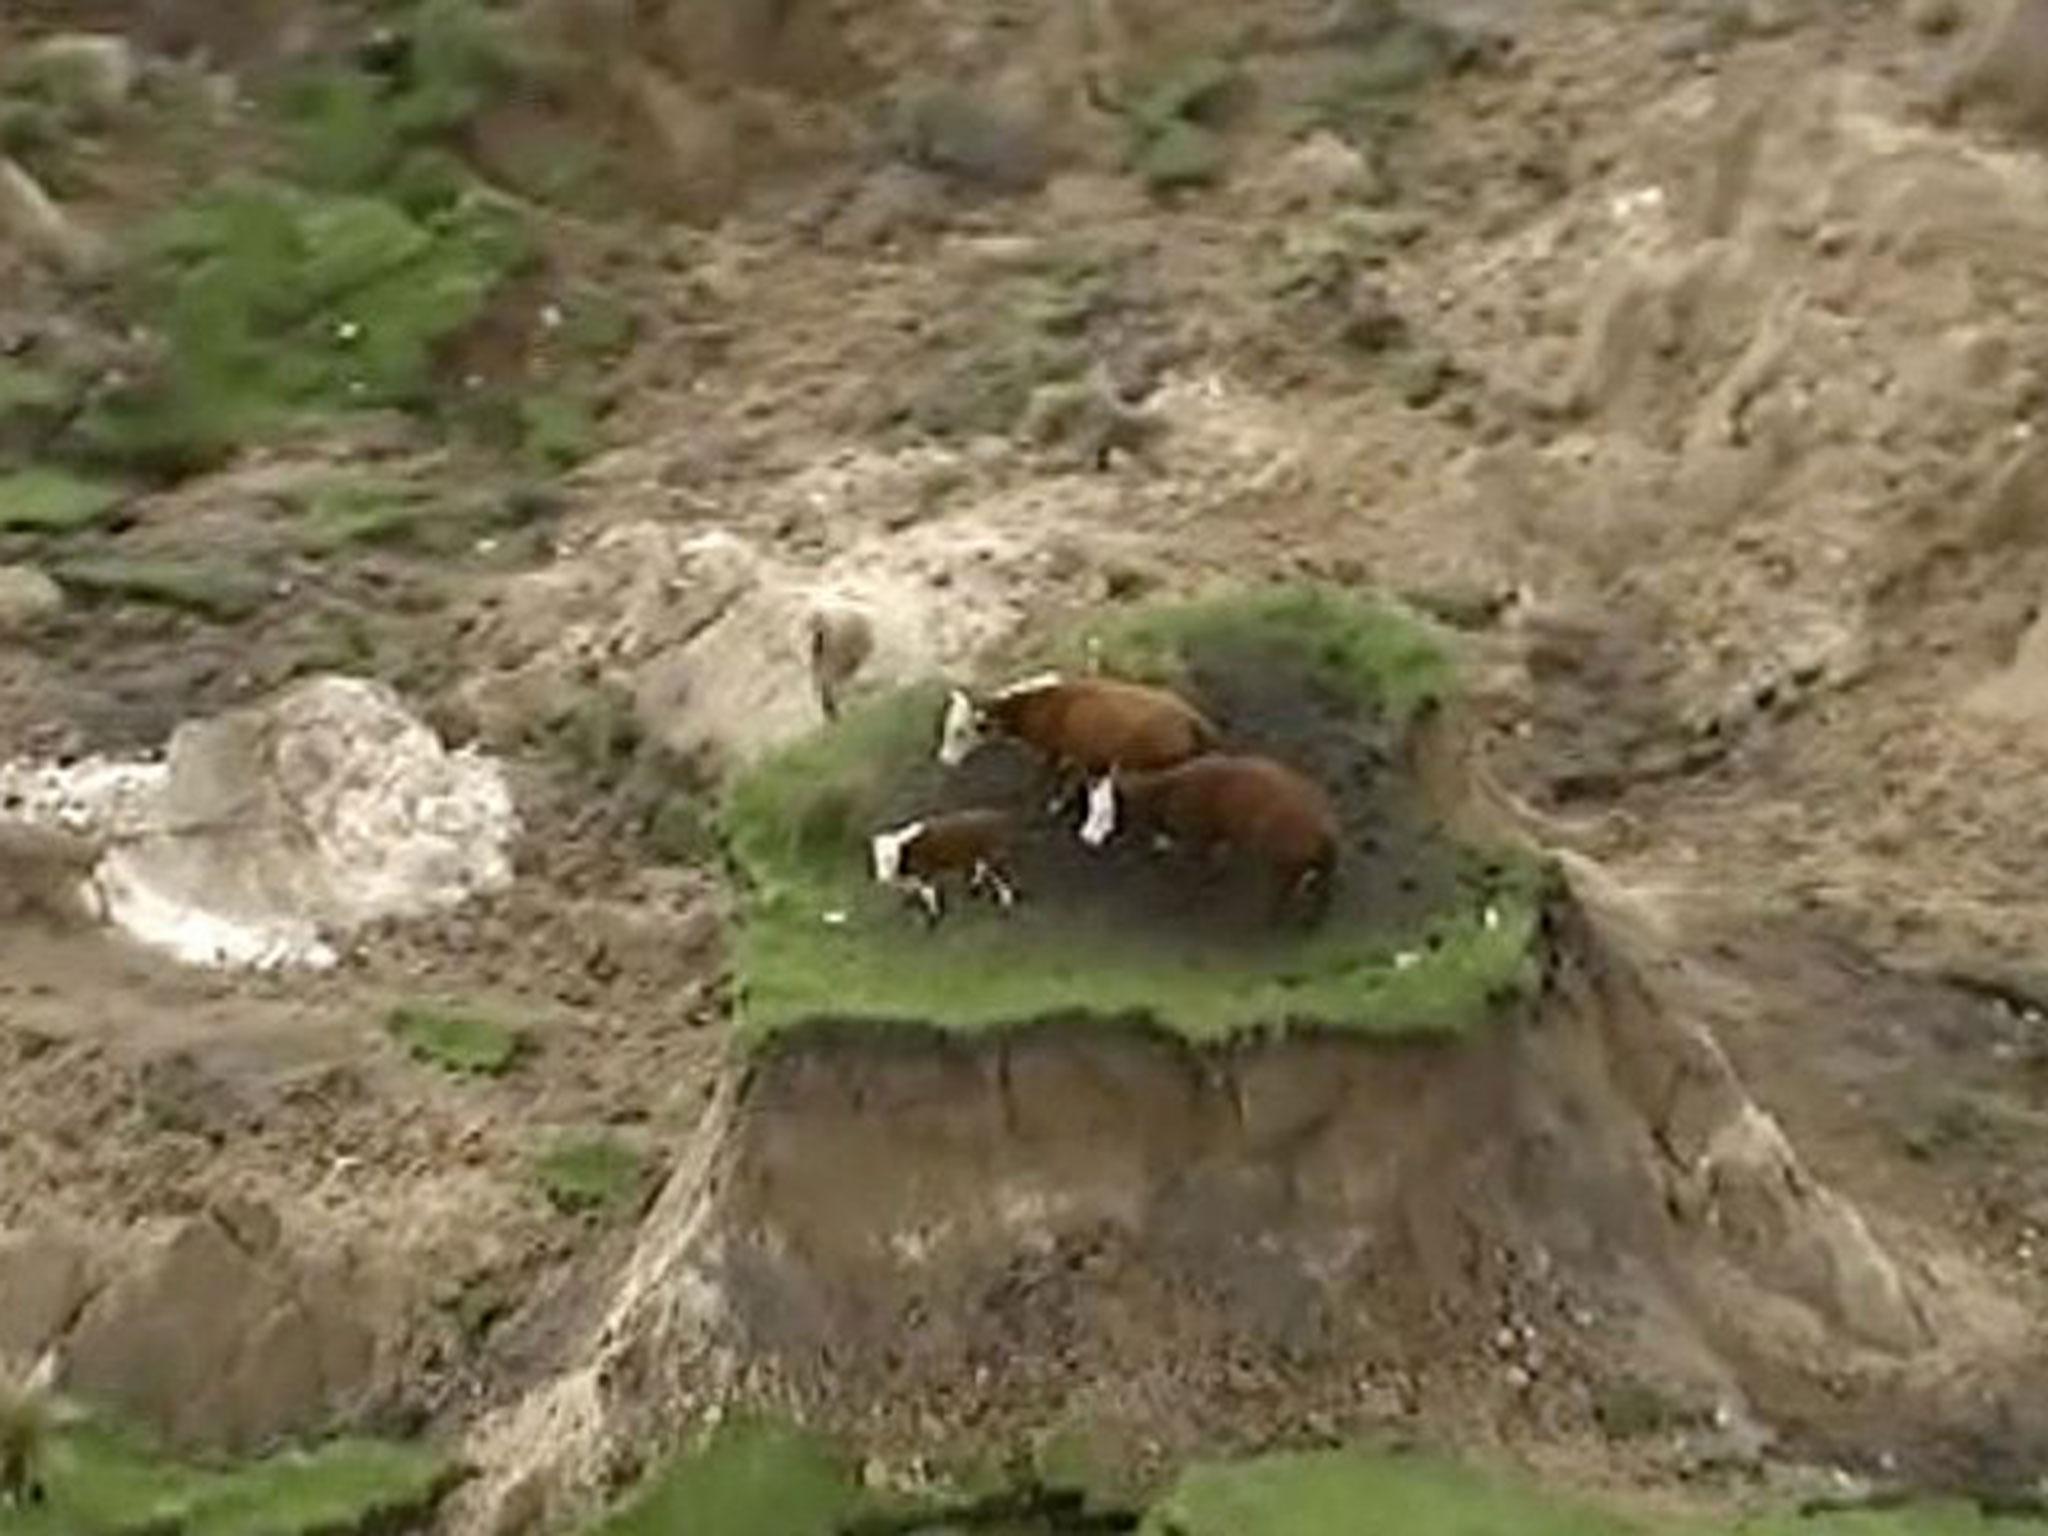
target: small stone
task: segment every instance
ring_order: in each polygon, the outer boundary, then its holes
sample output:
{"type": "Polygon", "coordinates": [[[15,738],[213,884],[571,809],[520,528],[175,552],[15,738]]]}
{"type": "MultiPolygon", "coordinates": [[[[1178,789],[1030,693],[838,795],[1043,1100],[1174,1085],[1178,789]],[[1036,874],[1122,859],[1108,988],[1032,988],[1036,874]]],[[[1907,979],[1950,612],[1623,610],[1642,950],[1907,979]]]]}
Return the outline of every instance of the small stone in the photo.
{"type": "Polygon", "coordinates": [[[24,50],[21,62],[24,72],[54,81],[56,90],[69,102],[104,113],[121,106],[132,93],[139,77],[139,66],[131,45],[120,36],[84,33],[53,35],[24,50]]]}
{"type": "Polygon", "coordinates": [[[53,579],[38,569],[27,566],[0,566],[0,637],[27,631],[63,610],[64,600],[61,589],[53,579]]]}

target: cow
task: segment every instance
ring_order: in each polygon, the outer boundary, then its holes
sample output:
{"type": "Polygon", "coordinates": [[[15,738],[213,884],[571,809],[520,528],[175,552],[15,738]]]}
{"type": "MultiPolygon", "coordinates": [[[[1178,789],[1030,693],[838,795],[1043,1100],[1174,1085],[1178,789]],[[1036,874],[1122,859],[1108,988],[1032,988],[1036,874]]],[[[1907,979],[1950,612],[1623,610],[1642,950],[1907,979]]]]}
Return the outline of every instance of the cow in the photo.
{"type": "Polygon", "coordinates": [[[1211,855],[1230,848],[1267,866],[1278,880],[1271,916],[1277,921],[1290,901],[1305,890],[1312,896],[1311,925],[1325,916],[1339,858],[1342,831],[1333,803],[1320,785],[1278,761],[1263,756],[1210,754],[1152,771],[1117,769],[1098,777],[1089,789],[1087,814],[1078,834],[1085,845],[1101,847],[1123,822],[1144,823],[1173,839],[1211,855]]]}
{"type": "Polygon", "coordinates": [[[1189,702],[1165,688],[1101,676],[1069,678],[1051,671],[1026,678],[980,698],[964,689],[951,690],[942,721],[938,760],[949,768],[960,765],[981,743],[998,737],[1016,740],[1039,752],[1055,792],[1047,808],[1056,813],[1068,798],[1063,781],[1075,773],[1083,780],[1116,768],[1145,770],[1169,767],[1217,747],[1222,737],[1212,722],[1189,702]]]}
{"type": "Polygon", "coordinates": [[[871,870],[876,883],[905,891],[923,907],[929,925],[936,925],[942,914],[939,882],[948,875],[964,875],[969,893],[987,893],[1006,911],[1018,901],[1009,859],[1016,829],[1013,814],[1001,809],[974,808],[927,816],[875,834],[870,840],[871,870]]]}

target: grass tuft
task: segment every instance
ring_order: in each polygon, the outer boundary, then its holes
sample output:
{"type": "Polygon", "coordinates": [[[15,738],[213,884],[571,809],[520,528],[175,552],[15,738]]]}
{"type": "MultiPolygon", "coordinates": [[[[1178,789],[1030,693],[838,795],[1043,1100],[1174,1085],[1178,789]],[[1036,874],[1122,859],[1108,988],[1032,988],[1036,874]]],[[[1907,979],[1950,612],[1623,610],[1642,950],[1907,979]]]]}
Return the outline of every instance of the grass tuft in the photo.
{"type": "Polygon", "coordinates": [[[392,1010],[386,1021],[387,1031],[416,1059],[429,1062],[457,1075],[499,1076],[508,1070],[523,1052],[526,1042],[522,1034],[471,1008],[437,1003],[404,1004],[392,1010]]]}
{"type": "Polygon", "coordinates": [[[342,1536],[346,1533],[419,1528],[452,1482],[447,1460],[429,1448],[358,1439],[337,1440],[310,1450],[293,1450],[227,1469],[194,1467],[163,1457],[135,1437],[98,1425],[83,1425],[55,1433],[45,1465],[46,1502],[0,1511],[0,1536],[342,1536]]]}
{"type": "Polygon", "coordinates": [[[380,197],[312,193],[259,179],[226,184],[172,211],[146,234],[125,278],[128,304],[163,339],[156,365],[139,380],[92,406],[75,428],[81,450],[108,464],[171,476],[211,466],[237,444],[278,432],[314,414],[372,408],[426,409],[435,402],[438,349],[478,319],[500,283],[527,264],[533,255],[514,213],[480,194],[423,219],[380,197]]]}
{"type": "Polygon", "coordinates": [[[170,609],[218,623],[236,623],[257,613],[273,597],[273,582],[260,572],[227,559],[216,561],[197,558],[134,559],[106,557],[67,561],[53,567],[51,573],[62,586],[82,597],[138,603],[170,609]]]}
{"type": "Polygon", "coordinates": [[[1597,1509],[1537,1495],[1534,1491],[1435,1460],[1340,1451],[1271,1455],[1247,1461],[1194,1468],[1149,1512],[1139,1536],[1348,1536],[1359,1529],[1361,1511],[1370,1511],[1373,1528],[1422,1536],[1496,1532],[1518,1536],[1626,1536],[1636,1528],[1597,1509]]]}
{"type": "MultiPolygon", "coordinates": [[[[1456,693],[1456,670],[1436,632],[1417,616],[1391,606],[1365,603],[1334,588],[1306,584],[1277,586],[1203,601],[1141,609],[1087,630],[1100,645],[1104,664],[1110,671],[1165,683],[1182,681],[1189,653],[1195,647],[1269,655],[1282,664],[1305,668],[1326,689],[1358,710],[1382,712],[1404,726],[1429,707],[1450,701],[1456,693]]],[[[1080,646],[1070,641],[1060,659],[1070,666],[1080,661],[1080,646]]]]}
{"type": "Polygon", "coordinates": [[[686,1530],[692,1536],[837,1536],[868,1502],[855,1483],[850,1465],[832,1449],[801,1431],[764,1421],[732,1421],[720,1427],[700,1446],[653,1475],[612,1514],[586,1530],[583,1536],[666,1536],[686,1530]]]}
{"type": "Polygon", "coordinates": [[[28,469],[0,476],[0,532],[25,532],[57,536],[82,531],[101,522],[123,502],[125,492],[110,483],[47,467],[28,469]]]}
{"type": "Polygon", "coordinates": [[[565,1137],[535,1159],[535,1175],[551,1203],[564,1213],[616,1213],[632,1207],[644,1192],[647,1169],[639,1154],[618,1139],[602,1134],[565,1137]]]}

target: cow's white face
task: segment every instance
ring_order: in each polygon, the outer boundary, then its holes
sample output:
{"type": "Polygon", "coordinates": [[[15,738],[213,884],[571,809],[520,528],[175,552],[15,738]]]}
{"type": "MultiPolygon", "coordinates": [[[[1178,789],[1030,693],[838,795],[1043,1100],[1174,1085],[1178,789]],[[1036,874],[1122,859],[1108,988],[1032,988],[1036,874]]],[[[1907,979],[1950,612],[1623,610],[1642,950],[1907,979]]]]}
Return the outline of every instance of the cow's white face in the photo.
{"type": "Polygon", "coordinates": [[[874,835],[871,839],[871,858],[873,877],[878,884],[888,885],[897,883],[901,876],[903,853],[906,847],[923,832],[925,823],[916,821],[904,826],[874,835]]]}
{"type": "Polygon", "coordinates": [[[1105,775],[1089,787],[1087,803],[1087,811],[1079,831],[1080,839],[1089,847],[1100,847],[1114,831],[1117,823],[1115,790],[1112,777],[1105,775]]]}
{"type": "Polygon", "coordinates": [[[954,689],[950,694],[942,722],[938,761],[946,767],[956,767],[979,745],[984,735],[984,714],[964,690],[954,689]]]}

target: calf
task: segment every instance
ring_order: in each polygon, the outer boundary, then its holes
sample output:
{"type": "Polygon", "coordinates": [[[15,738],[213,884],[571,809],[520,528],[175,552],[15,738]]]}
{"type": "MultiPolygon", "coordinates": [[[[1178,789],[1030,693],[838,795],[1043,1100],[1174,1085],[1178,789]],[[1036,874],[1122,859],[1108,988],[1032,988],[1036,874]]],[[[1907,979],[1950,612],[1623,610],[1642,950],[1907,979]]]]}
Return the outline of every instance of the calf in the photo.
{"type": "Polygon", "coordinates": [[[1277,919],[1294,896],[1312,886],[1312,922],[1319,922],[1327,910],[1342,834],[1334,807],[1323,788],[1289,767],[1263,756],[1208,755],[1157,771],[1113,771],[1092,785],[1080,838],[1090,846],[1101,847],[1125,815],[1210,853],[1232,848],[1269,866],[1278,880],[1272,914],[1277,919]]]}
{"type": "Polygon", "coordinates": [[[873,876],[877,883],[905,891],[922,905],[930,925],[938,923],[941,913],[939,881],[948,874],[965,874],[969,893],[987,892],[1006,910],[1018,899],[1009,874],[1010,854],[1015,828],[1010,812],[993,809],[970,809],[931,816],[873,835],[870,846],[873,876]]]}
{"type": "MultiPolygon", "coordinates": [[[[1216,746],[1221,738],[1214,725],[1194,706],[1167,689],[1099,676],[1070,679],[1051,672],[1027,678],[981,699],[959,688],[951,692],[943,719],[938,760],[955,767],[988,738],[1003,737],[1018,740],[1041,753],[1056,788],[1066,774],[1099,775],[1114,769],[1160,769],[1182,762],[1216,746]]],[[[1056,810],[1066,797],[1056,793],[1051,807],[1056,810]]]]}

